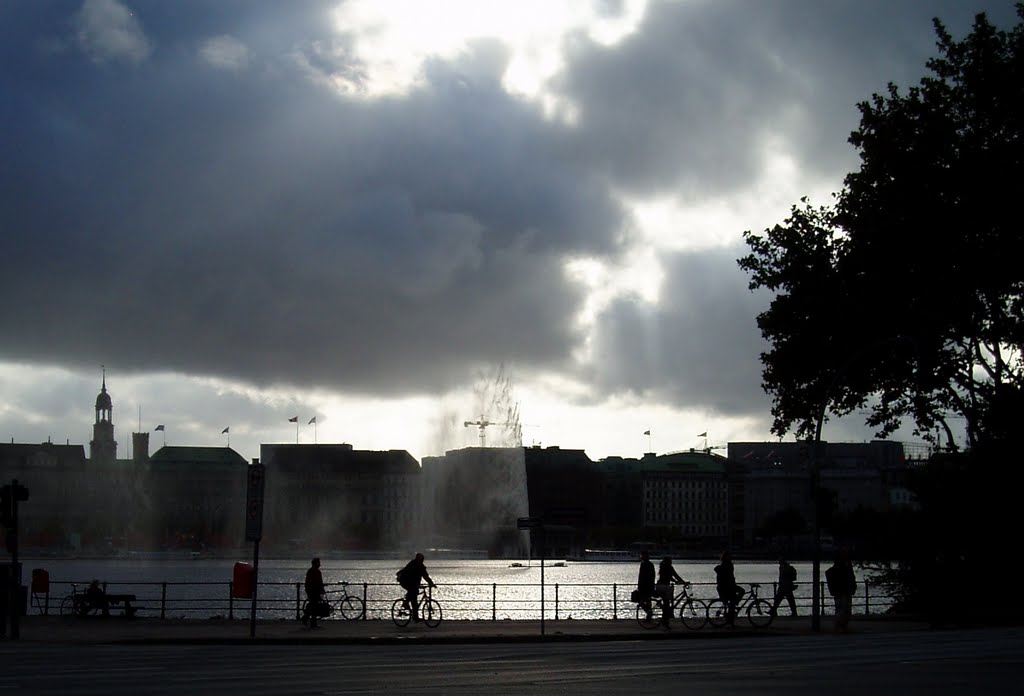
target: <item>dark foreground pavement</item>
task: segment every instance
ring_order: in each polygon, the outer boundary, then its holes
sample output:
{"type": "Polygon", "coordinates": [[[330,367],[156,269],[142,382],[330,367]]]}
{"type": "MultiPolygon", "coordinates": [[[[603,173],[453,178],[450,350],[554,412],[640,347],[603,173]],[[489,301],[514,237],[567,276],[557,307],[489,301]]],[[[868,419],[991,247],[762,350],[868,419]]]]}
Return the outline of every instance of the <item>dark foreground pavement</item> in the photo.
{"type": "MultiPolygon", "coordinates": [[[[708,626],[698,631],[689,630],[676,620],[670,630],[641,628],[634,619],[600,620],[546,620],[542,626],[540,620],[446,621],[432,629],[420,623],[398,628],[389,620],[348,621],[326,620],[314,631],[295,620],[275,620],[257,621],[253,636],[248,619],[172,619],[108,617],[69,617],[32,615],[21,618],[19,640],[24,643],[81,644],[236,644],[252,643],[275,644],[336,644],[532,642],[539,641],[680,640],[711,640],[744,636],[814,635],[810,617],[778,617],[769,628],[753,629],[739,622],[735,629],[718,629],[708,626]]],[[[896,616],[853,617],[850,633],[887,633],[929,630],[926,623],[896,616]]],[[[831,616],[824,616],[821,623],[821,635],[833,634],[831,616]]],[[[9,636],[0,640],[10,642],[9,636]]]]}

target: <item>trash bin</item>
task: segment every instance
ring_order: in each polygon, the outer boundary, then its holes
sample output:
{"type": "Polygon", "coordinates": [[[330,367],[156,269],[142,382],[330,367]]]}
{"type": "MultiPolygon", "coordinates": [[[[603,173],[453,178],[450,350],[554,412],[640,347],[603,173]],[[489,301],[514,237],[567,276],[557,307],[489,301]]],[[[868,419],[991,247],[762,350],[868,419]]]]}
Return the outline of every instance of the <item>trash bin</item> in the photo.
{"type": "Polygon", "coordinates": [[[236,598],[252,598],[253,594],[253,568],[250,564],[242,562],[236,562],[233,571],[232,596],[236,598]]]}
{"type": "Polygon", "coordinates": [[[47,569],[38,568],[32,569],[31,590],[32,594],[49,594],[49,575],[47,569]]]}

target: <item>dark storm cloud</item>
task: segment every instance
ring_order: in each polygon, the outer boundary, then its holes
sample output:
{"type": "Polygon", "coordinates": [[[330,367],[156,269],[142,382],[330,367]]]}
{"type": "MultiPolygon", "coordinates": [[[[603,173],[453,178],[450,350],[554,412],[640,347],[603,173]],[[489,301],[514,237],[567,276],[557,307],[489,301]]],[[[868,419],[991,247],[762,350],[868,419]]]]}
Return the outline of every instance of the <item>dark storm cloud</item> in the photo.
{"type": "MultiPolygon", "coordinates": [[[[514,361],[522,370],[562,368],[582,339],[575,321],[583,296],[561,271],[565,258],[614,257],[631,243],[609,185],[638,194],[727,195],[759,180],[767,141],[793,156],[800,170],[837,182],[853,156],[844,140],[856,123],[855,103],[892,80],[916,83],[934,43],[929,17],[945,16],[955,34],[966,32],[972,12],[961,3],[817,2],[806,1],[653,3],[638,32],[612,48],[572,38],[565,72],[553,84],[580,108],[572,126],[545,119],[537,106],[507,95],[498,83],[507,55],[496,41],[475,43],[460,59],[428,64],[424,84],[405,96],[362,101],[366,67],[353,58],[347,38],[334,32],[327,2],[192,1],[123,3],[91,0],[81,4],[44,1],[0,4],[0,210],[5,245],[0,261],[0,359],[32,362],[233,377],[258,385],[287,384],[386,394],[438,390],[464,380],[474,365],[514,361]]],[[[653,393],[682,405],[702,403],[721,411],[750,409],[758,394],[756,306],[734,268],[735,250],[671,261],[664,307],[614,304],[599,324],[593,382],[610,390],[653,393]]]]}
{"type": "MultiPolygon", "coordinates": [[[[154,50],[147,60],[97,65],[74,51],[42,57],[32,64],[33,75],[10,77],[24,88],[3,117],[11,139],[2,173],[4,218],[10,223],[1,287],[11,300],[0,309],[4,357],[60,363],[114,362],[123,370],[175,369],[190,373],[231,375],[251,382],[345,387],[379,393],[444,387],[467,373],[467,366],[507,358],[540,365],[561,361],[577,339],[571,327],[579,298],[560,269],[565,254],[615,254],[620,212],[595,178],[548,155],[552,128],[536,110],[505,95],[496,83],[501,55],[483,44],[460,63],[431,65],[428,84],[407,96],[369,103],[340,97],[307,79],[311,62],[291,60],[311,46],[307,34],[296,38],[288,53],[252,54],[250,70],[218,71],[198,58],[196,34],[183,38],[140,11],[137,18],[154,50]]],[[[54,20],[55,33],[69,19],[54,20]]]]}
{"type": "Polygon", "coordinates": [[[601,368],[593,377],[600,393],[638,395],[650,403],[665,403],[680,408],[705,409],[713,414],[729,416],[765,416],[769,402],[760,388],[759,354],[765,347],[753,318],[767,307],[768,297],[748,291],[746,278],[736,264],[739,248],[708,252],[675,254],[664,259],[665,282],[656,305],[634,298],[624,298],[611,304],[599,317],[593,347],[596,363],[601,368]]]}
{"type": "Polygon", "coordinates": [[[885,90],[888,80],[907,86],[916,84],[925,73],[925,61],[936,52],[931,18],[939,15],[955,35],[966,33],[976,12],[989,8],[992,20],[1013,24],[1012,2],[892,2],[888,0],[776,0],[768,3],[740,0],[705,0],[694,2],[652,2],[639,30],[621,43],[607,48],[578,35],[567,43],[569,67],[556,81],[557,90],[579,108],[579,126],[566,148],[609,174],[618,186],[637,194],[672,193],[691,199],[732,194],[758,181],[766,148],[770,145],[795,158],[805,173],[835,180],[856,161],[846,139],[858,123],[857,103],[885,90]]]}

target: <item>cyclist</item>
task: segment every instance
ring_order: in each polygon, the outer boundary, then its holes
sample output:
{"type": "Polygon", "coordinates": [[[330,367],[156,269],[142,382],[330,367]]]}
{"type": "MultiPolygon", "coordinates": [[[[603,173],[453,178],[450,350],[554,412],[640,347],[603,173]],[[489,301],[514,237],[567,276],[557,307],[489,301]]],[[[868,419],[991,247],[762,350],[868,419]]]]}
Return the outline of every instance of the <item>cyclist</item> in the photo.
{"type": "Polygon", "coordinates": [[[413,559],[396,574],[396,578],[401,586],[406,590],[405,606],[411,609],[413,622],[419,622],[418,607],[418,593],[421,582],[425,579],[430,587],[436,587],[424,564],[424,557],[423,553],[417,553],[413,559]]]}
{"type": "Polygon", "coordinates": [[[673,590],[672,583],[677,581],[681,584],[685,582],[674,569],[671,558],[667,556],[664,557],[659,565],[656,593],[662,598],[663,605],[662,620],[662,626],[666,629],[670,628],[670,619],[672,614],[673,590]]]}
{"type": "Polygon", "coordinates": [[[738,605],[745,593],[743,589],[736,584],[734,569],[730,552],[727,550],[722,552],[720,564],[714,567],[716,575],[716,587],[719,597],[727,607],[727,625],[734,625],[738,605]]]}
{"type": "Polygon", "coordinates": [[[305,591],[307,598],[306,611],[302,618],[303,624],[312,629],[318,628],[317,621],[318,615],[324,600],[325,590],[320,565],[319,557],[314,557],[311,562],[311,566],[307,571],[305,578],[305,591]]]}
{"type": "Polygon", "coordinates": [[[651,598],[655,591],[655,572],[653,564],[650,560],[648,550],[642,550],[637,586],[637,595],[640,600],[639,604],[645,609],[647,619],[650,620],[652,616],[651,598]]]}

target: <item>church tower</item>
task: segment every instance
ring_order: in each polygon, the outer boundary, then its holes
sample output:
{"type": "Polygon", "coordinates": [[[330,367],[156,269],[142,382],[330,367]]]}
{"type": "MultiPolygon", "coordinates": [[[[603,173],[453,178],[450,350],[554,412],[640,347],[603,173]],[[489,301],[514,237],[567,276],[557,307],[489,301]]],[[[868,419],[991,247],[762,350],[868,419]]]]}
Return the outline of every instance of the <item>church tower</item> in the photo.
{"type": "Polygon", "coordinates": [[[90,444],[91,462],[113,463],[117,457],[117,444],[114,438],[114,428],[112,420],[112,400],[106,389],[104,367],[101,391],[96,398],[95,407],[95,421],[93,429],[93,438],[90,444]]]}

